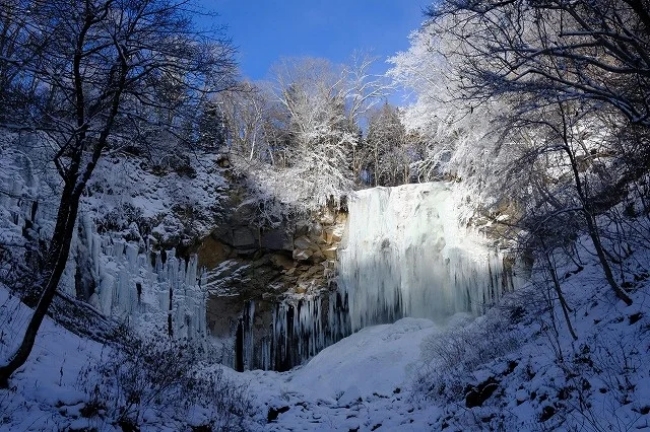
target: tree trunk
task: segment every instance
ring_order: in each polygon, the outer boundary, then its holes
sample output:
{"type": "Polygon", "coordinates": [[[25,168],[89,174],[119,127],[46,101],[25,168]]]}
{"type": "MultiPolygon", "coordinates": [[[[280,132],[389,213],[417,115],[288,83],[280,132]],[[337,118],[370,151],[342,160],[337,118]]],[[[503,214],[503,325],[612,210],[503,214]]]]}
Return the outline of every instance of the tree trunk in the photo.
{"type": "Polygon", "coordinates": [[[604,251],[595,223],[590,214],[587,214],[586,217],[589,234],[596,251],[600,263],[605,275],[606,280],[615,293],[618,298],[623,301],[629,306],[633,303],[632,299],[618,286],[604,251]]]}
{"type": "Polygon", "coordinates": [[[559,300],[563,314],[565,320],[570,334],[574,341],[578,339],[578,338],[572,325],[569,314],[570,309],[563,294],[559,279],[558,279],[555,267],[552,261],[548,251],[542,239],[542,245],[544,248],[544,254],[548,267],[548,271],[551,277],[553,284],[555,290],[559,300]]]}
{"type": "Polygon", "coordinates": [[[53,299],[60,280],[66,265],[69,252],[79,204],[79,197],[72,193],[73,185],[65,187],[60,203],[55,230],[51,240],[46,263],[41,275],[40,281],[42,292],[26,330],[22,341],[20,345],[4,365],[0,366],[0,388],[7,388],[10,376],[24,364],[32,350],[39,329],[53,299]]]}
{"type": "Polygon", "coordinates": [[[614,277],[599,236],[597,224],[591,199],[588,192],[583,185],[580,176],[577,162],[575,156],[568,145],[568,140],[566,137],[566,126],[564,138],[565,145],[564,149],[570,160],[574,178],[576,189],[582,205],[582,212],[585,217],[588,233],[591,239],[607,281],[617,297],[629,306],[633,303],[632,299],[619,287],[614,277]]]}

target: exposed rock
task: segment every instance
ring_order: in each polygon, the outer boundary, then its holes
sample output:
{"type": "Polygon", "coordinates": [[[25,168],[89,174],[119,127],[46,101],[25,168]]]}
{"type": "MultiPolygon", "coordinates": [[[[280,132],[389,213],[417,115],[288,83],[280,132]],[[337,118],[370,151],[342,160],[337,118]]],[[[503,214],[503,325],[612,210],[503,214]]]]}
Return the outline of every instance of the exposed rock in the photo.
{"type": "Polygon", "coordinates": [[[278,418],[280,414],[287,412],[290,408],[289,406],[285,406],[275,409],[277,408],[270,407],[268,413],[267,418],[267,422],[269,423],[274,422],[278,418]]]}
{"type": "Polygon", "coordinates": [[[243,306],[243,301],[238,297],[212,297],[208,299],[206,311],[209,331],[211,335],[221,338],[227,338],[234,334],[238,323],[238,316],[239,312],[243,306]]]}
{"type": "Polygon", "coordinates": [[[323,228],[321,224],[317,222],[316,222],[310,227],[309,234],[314,237],[319,237],[321,236],[323,232],[323,228]]]}
{"type": "Polygon", "coordinates": [[[480,407],[494,392],[498,387],[498,383],[494,377],[491,377],[483,382],[475,386],[471,386],[466,389],[466,396],[465,396],[467,408],[480,407]]]}
{"type": "Polygon", "coordinates": [[[303,236],[297,237],[294,241],[294,248],[296,249],[309,250],[313,250],[314,245],[315,246],[312,242],[306,235],[301,235],[303,236]]]}
{"type": "Polygon", "coordinates": [[[300,277],[305,278],[310,278],[315,276],[323,272],[323,267],[321,266],[312,266],[300,277]]]}
{"type": "Polygon", "coordinates": [[[301,221],[298,221],[295,226],[294,233],[297,236],[304,236],[308,234],[309,234],[310,229],[310,225],[311,225],[309,221],[303,221],[305,220],[301,221]]]}
{"type": "Polygon", "coordinates": [[[232,246],[237,249],[248,249],[255,248],[258,244],[255,233],[251,229],[247,228],[237,228],[233,232],[232,246]]]}
{"type": "Polygon", "coordinates": [[[324,243],[328,245],[331,245],[333,241],[333,237],[334,229],[335,228],[331,227],[323,231],[323,233],[321,237],[322,238],[324,243]]]}
{"type": "Polygon", "coordinates": [[[293,259],[297,261],[307,261],[313,254],[313,252],[309,250],[295,249],[293,252],[293,259]]]}
{"type": "Polygon", "coordinates": [[[322,262],[326,260],[326,258],[324,254],[320,248],[315,251],[314,252],[311,258],[314,263],[318,263],[322,262]]]}
{"type": "Polygon", "coordinates": [[[324,256],[327,260],[335,261],[337,258],[337,251],[338,247],[336,246],[332,246],[321,250],[324,256]]]}
{"type": "Polygon", "coordinates": [[[288,232],[286,228],[283,227],[263,233],[261,240],[261,244],[262,248],[271,251],[292,251],[293,247],[291,235],[288,232]]]}
{"type": "Polygon", "coordinates": [[[245,225],[249,224],[251,220],[255,217],[256,209],[254,205],[250,203],[245,203],[238,206],[233,213],[231,218],[232,223],[239,225],[245,225]]]}
{"type": "Polygon", "coordinates": [[[222,168],[227,168],[231,166],[231,164],[229,158],[227,154],[219,154],[216,160],[217,165],[222,168]]]}
{"type": "Polygon", "coordinates": [[[210,269],[217,267],[221,263],[231,257],[232,251],[233,249],[211,236],[204,238],[197,251],[199,263],[199,267],[204,267],[210,269]]]}
{"type": "Polygon", "coordinates": [[[256,260],[251,264],[252,268],[256,269],[266,265],[270,265],[272,262],[271,257],[268,255],[263,255],[258,259],[256,260]]]}
{"type": "Polygon", "coordinates": [[[277,267],[283,268],[285,270],[289,270],[294,268],[296,264],[294,260],[284,255],[280,254],[271,254],[270,259],[271,263],[277,267]]]}

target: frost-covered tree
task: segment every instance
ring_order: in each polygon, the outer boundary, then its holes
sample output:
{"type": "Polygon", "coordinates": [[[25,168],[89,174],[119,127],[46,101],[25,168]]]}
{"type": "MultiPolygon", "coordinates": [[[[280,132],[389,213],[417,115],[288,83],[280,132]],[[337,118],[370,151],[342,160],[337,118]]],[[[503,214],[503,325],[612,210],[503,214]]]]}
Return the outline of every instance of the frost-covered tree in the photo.
{"type": "Polygon", "coordinates": [[[482,99],[515,93],[529,97],[528,104],[533,107],[558,99],[609,105],[619,111],[630,123],[650,125],[650,112],[647,102],[650,90],[648,75],[650,64],[650,7],[647,2],[635,0],[579,0],[575,1],[553,0],[543,2],[523,0],[502,1],[446,0],[429,7],[428,15],[435,21],[445,20],[449,25],[444,28],[460,42],[450,51],[456,56],[463,56],[464,60],[459,66],[459,83],[466,92],[475,98],[482,99]]]}
{"type": "Polygon", "coordinates": [[[382,108],[375,112],[370,118],[366,139],[363,144],[364,168],[372,178],[373,185],[393,186],[409,182],[409,166],[410,160],[405,127],[402,123],[399,111],[394,107],[385,102],[382,108]]]}
{"type": "Polygon", "coordinates": [[[444,178],[463,180],[464,201],[469,202],[474,209],[491,205],[495,202],[495,197],[502,189],[496,175],[507,161],[508,148],[499,151],[498,119],[509,110],[509,106],[498,98],[480,103],[464,93],[461,84],[459,68],[465,58],[456,54],[455,47],[462,41],[446,28],[454,24],[449,20],[442,18],[438,21],[425,23],[419,31],[412,33],[410,50],[397,54],[388,61],[394,65],[387,74],[415,96],[415,102],[403,108],[402,120],[408,134],[410,152],[414,159],[411,164],[411,175],[421,181],[444,178]]]}
{"type": "Polygon", "coordinates": [[[31,95],[22,112],[24,127],[44,133],[52,150],[49,155],[63,182],[55,227],[47,247],[43,267],[36,269],[36,283],[40,296],[19,348],[0,364],[0,386],[7,386],[9,377],[27,360],[42,321],[53,299],[68,258],[81,197],[101,157],[124,146],[145,142],[137,139],[145,131],[161,129],[177,139],[175,145],[181,144],[185,122],[179,117],[186,113],[192,119],[206,94],[231,85],[234,71],[231,48],[224,40],[206,38],[193,28],[189,0],[87,0],[83,1],[55,0],[18,2],[17,8],[30,19],[25,29],[30,39],[4,61],[17,65],[26,81],[36,83],[30,89],[31,95]],[[173,97],[173,103],[160,96],[173,97]],[[165,92],[173,88],[173,95],[165,92]]]}
{"type": "Polygon", "coordinates": [[[277,180],[283,190],[275,190],[282,201],[309,207],[325,205],[331,199],[337,200],[354,186],[353,162],[361,134],[358,124],[360,116],[382,96],[386,87],[382,79],[369,74],[370,60],[360,60],[350,66],[334,65],[325,59],[302,58],[298,59],[285,59],[274,67],[275,80],[271,85],[275,101],[267,110],[264,131],[276,170],[264,176],[276,178],[265,182],[269,185],[277,180]]]}
{"type": "Polygon", "coordinates": [[[241,160],[245,160],[249,164],[256,162],[266,162],[274,164],[275,160],[272,147],[273,137],[273,108],[272,95],[264,86],[248,82],[243,82],[236,91],[229,91],[218,94],[215,102],[224,115],[230,154],[241,160]]]}
{"type": "Polygon", "coordinates": [[[618,193],[610,185],[621,184],[616,178],[630,178],[621,163],[629,151],[639,151],[639,146],[611,139],[631,124],[645,126],[646,56],[645,6],[637,2],[551,2],[447,0],[435,4],[429,11],[430,20],[413,36],[411,49],[394,57],[392,76],[416,91],[419,99],[405,113],[405,125],[425,141],[424,158],[416,167],[420,176],[443,173],[460,181],[477,208],[495,215],[505,210],[515,219],[512,223],[533,233],[569,239],[568,232],[553,228],[562,227],[570,231],[583,230],[589,234],[607,280],[617,297],[629,304],[630,300],[612,275],[611,261],[602,238],[607,229],[598,222],[612,204],[603,201],[604,196],[618,193]],[[588,134],[593,127],[600,132],[588,134]]]}

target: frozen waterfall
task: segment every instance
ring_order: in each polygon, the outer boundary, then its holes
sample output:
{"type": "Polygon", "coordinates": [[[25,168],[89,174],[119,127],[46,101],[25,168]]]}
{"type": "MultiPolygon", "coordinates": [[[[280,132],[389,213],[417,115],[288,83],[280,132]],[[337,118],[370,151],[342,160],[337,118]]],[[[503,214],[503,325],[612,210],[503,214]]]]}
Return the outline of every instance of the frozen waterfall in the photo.
{"type": "Polygon", "coordinates": [[[262,300],[248,302],[239,323],[235,347],[235,367],[240,370],[251,369],[285,370],[300,364],[328,346],[366,326],[393,322],[403,317],[428,318],[440,322],[457,312],[482,313],[506,291],[514,288],[513,269],[505,253],[476,229],[461,226],[451,187],[444,183],[427,183],[363,190],[352,195],[348,204],[348,224],[339,252],[338,291],[325,291],[319,296],[282,300],[275,303],[262,300]]]}
{"type": "Polygon", "coordinates": [[[497,300],[503,291],[512,287],[512,272],[503,265],[504,256],[476,229],[460,227],[459,216],[450,187],[444,183],[409,184],[393,188],[374,188],[355,193],[350,199],[348,225],[339,256],[339,289],[348,296],[351,328],[355,331],[369,325],[391,322],[405,316],[426,318],[439,321],[457,312],[482,313],[486,305],[497,300]]]}

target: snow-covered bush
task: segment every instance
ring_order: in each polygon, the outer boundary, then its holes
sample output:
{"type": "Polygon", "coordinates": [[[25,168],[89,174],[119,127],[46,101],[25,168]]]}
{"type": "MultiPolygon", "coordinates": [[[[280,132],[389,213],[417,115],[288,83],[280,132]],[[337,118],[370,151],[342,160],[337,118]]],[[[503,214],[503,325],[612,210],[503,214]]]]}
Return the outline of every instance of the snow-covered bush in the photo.
{"type": "Polygon", "coordinates": [[[225,376],[221,368],[209,367],[207,360],[212,355],[202,346],[170,339],[161,333],[155,333],[146,340],[136,336],[121,328],[117,333],[118,343],[106,349],[97,363],[90,364],[79,373],[78,385],[90,398],[81,412],[88,418],[96,417],[106,422],[120,426],[124,430],[137,430],[143,423],[153,427],[158,422],[167,427],[174,422],[179,430],[200,426],[207,430],[243,431],[253,415],[251,401],[244,386],[233,383],[225,376]]]}
{"type": "Polygon", "coordinates": [[[415,388],[430,398],[454,399],[465,396],[462,393],[473,372],[481,366],[486,364],[515,350],[521,343],[520,336],[505,318],[499,316],[497,310],[492,310],[486,315],[478,318],[474,321],[462,320],[442,331],[434,333],[424,339],[421,345],[421,359],[423,366],[415,388]]]}

